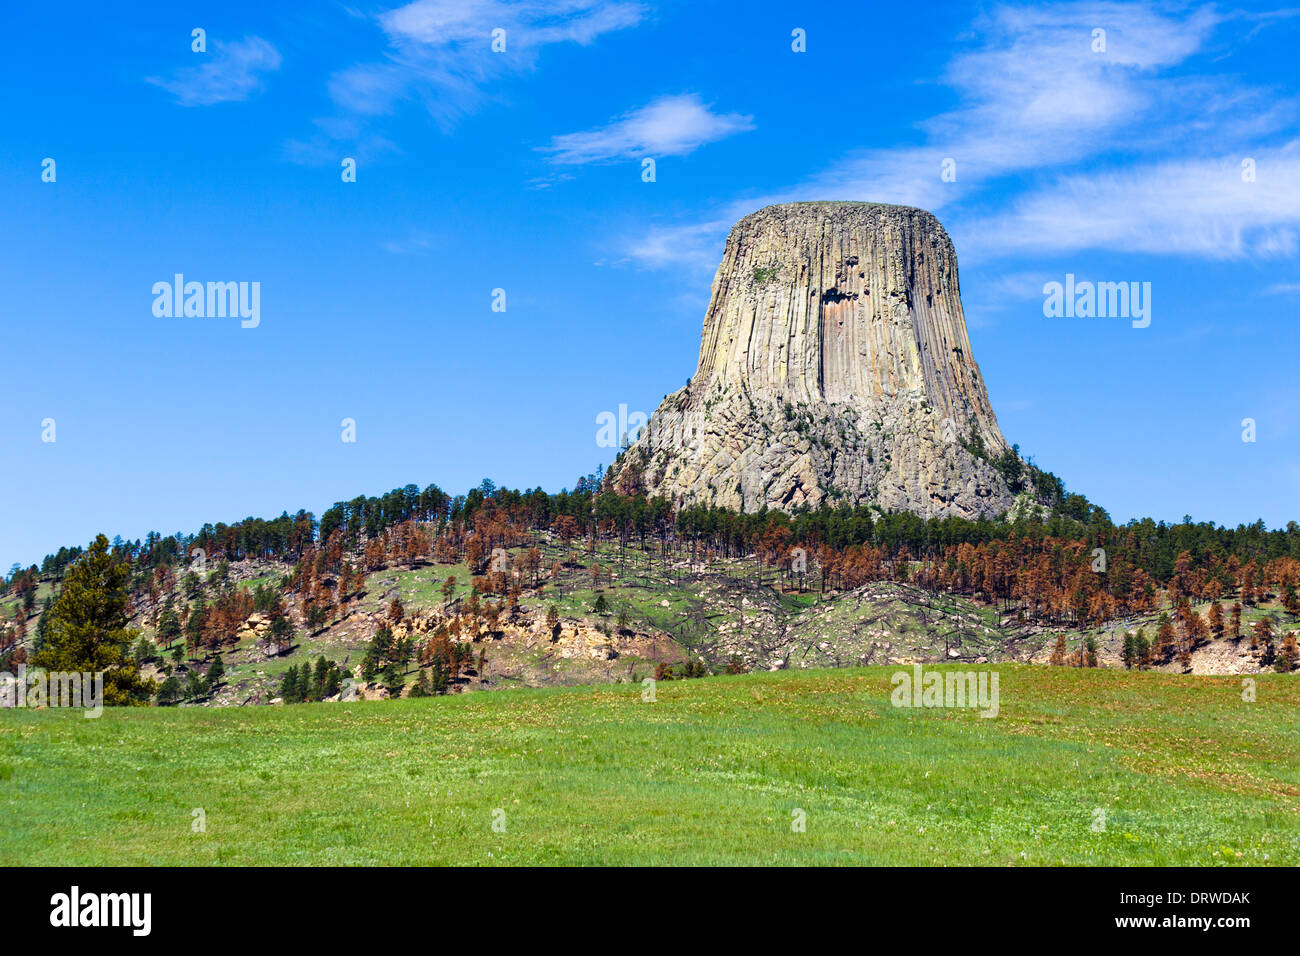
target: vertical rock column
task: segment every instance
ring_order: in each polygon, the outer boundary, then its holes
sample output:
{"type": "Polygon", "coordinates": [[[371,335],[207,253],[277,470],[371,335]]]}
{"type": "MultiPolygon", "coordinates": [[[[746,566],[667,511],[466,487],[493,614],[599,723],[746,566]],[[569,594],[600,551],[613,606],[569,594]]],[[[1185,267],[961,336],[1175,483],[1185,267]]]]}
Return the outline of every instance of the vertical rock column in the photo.
{"type": "Polygon", "coordinates": [[[975,431],[991,456],[1007,450],[972,353],[961,306],[956,258],[950,239],[935,217],[924,210],[879,204],[820,202],[770,206],[743,218],[731,229],[705,317],[696,372],[689,386],[668,397],[652,418],[652,426],[610,471],[613,485],[696,503],[746,509],[867,503],[931,516],[997,514],[1009,507],[1014,497],[987,462],[970,454],[959,440],[975,431]]]}

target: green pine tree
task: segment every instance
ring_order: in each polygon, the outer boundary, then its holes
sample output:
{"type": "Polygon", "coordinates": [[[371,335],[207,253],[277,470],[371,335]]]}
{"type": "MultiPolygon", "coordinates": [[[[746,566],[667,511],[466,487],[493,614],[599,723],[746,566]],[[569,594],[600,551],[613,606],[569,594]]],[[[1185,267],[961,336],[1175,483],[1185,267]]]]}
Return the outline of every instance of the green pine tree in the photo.
{"type": "Polygon", "coordinates": [[[33,658],[33,664],[51,672],[104,672],[104,704],[108,706],[143,705],[149,702],[156,690],[155,682],[142,677],[131,652],[138,633],[128,627],[129,567],[108,554],[108,538],[101,534],[67,572],[61,592],[49,611],[49,622],[43,647],[33,658]]]}
{"type": "Polygon", "coordinates": [[[1134,642],[1134,646],[1136,665],[1140,670],[1144,664],[1148,663],[1151,649],[1144,629],[1139,629],[1134,642]]]}
{"type": "Polygon", "coordinates": [[[291,665],[285,672],[281,682],[280,695],[285,704],[299,702],[299,673],[297,665],[291,665]]]}
{"type": "Polygon", "coordinates": [[[221,653],[215,655],[212,663],[209,668],[206,676],[209,689],[215,689],[222,682],[224,675],[224,664],[221,653]]]}
{"type": "Polygon", "coordinates": [[[321,654],[316,662],[311,683],[311,700],[320,701],[326,696],[326,686],[328,677],[333,665],[321,654]]]}
{"type": "Polygon", "coordinates": [[[182,633],[178,617],[169,599],[160,615],[157,630],[157,640],[160,645],[170,646],[182,633]]]}
{"type": "Polygon", "coordinates": [[[201,643],[208,610],[205,603],[201,598],[191,611],[184,628],[187,648],[196,653],[201,643]]]}
{"type": "Polygon", "coordinates": [[[448,666],[442,657],[435,657],[430,670],[430,681],[433,693],[440,695],[445,693],[449,685],[450,678],[448,666]]]}
{"type": "Polygon", "coordinates": [[[384,687],[392,698],[400,697],[404,686],[404,677],[401,666],[394,661],[385,667],[382,674],[384,687]]]}
{"type": "Polygon", "coordinates": [[[342,675],[340,670],[337,665],[331,665],[330,669],[327,675],[323,695],[325,697],[332,697],[339,694],[342,688],[342,675]]]}
{"type": "Polygon", "coordinates": [[[34,643],[34,650],[39,651],[44,643],[48,627],[48,623],[50,617],[49,613],[53,605],[53,600],[52,596],[47,596],[42,605],[42,612],[37,624],[34,643]]]}
{"type": "Polygon", "coordinates": [[[156,702],[161,706],[173,704],[180,698],[182,687],[180,680],[174,675],[166,678],[157,691],[156,702]]]}
{"type": "Polygon", "coordinates": [[[268,635],[267,642],[277,646],[281,652],[292,644],[296,636],[292,624],[285,614],[277,614],[272,619],[268,635]]]}
{"type": "Polygon", "coordinates": [[[142,666],[154,659],[157,655],[157,649],[155,644],[146,637],[141,635],[133,650],[134,658],[137,664],[142,666]]]}

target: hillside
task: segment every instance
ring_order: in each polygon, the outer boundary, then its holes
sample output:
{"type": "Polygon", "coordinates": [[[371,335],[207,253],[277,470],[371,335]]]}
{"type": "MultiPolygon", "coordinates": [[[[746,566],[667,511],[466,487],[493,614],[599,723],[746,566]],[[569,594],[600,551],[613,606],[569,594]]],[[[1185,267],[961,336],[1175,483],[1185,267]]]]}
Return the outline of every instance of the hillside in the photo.
{"type": "MultiPolygon", "coordinates": [[[[455,665],[444,686],[447,692],[607,682],[636,682],[670,668],[706,673],[948,661],[1051,663],[1060,639],[1067,664],[1089,663],[1080,654],[1091,639],[1099,667],[1124,667],[1124,640],[1140,632],[1155,644],[1162,614],[1175,621],[1185,659],[1172,648],[1139,664],[1146,669],[1212,674],[1251,673],[1274,669],[1277,647],[1300,634],[1298,616],[1282,607],[1281,590],[1251,586],[1234,639],[1209,632],[1212,601],[1191,600],[1180,617],[1171,593],[1159,592],[1142,606],[1099,616],[1062,611],[1055,619],[1031,613],[1038,591],[1010,601],[931,579],[925,562],[896,560],[863,583],[824,554],[802,575],[757,553],[734,556],[672,540],[636,542],[601,536],[567,543],[553,531],[532,531],[493,553],[504,570],[495,575],[486,559],[429,546],[422,555],[400,545],[403,531],[384,549],[358,548],[352,559],[376,564],[375,570],[301,578],[300,565],[268,559],[218,561],[201,576],[182,565],[178,578],[164,565],[134,593],[129,624],[139,632],[144,673],[160,682],[176,677],[182,702],[213,705],[270,703],[281,699],[285,671],[331,661],[353,694],[373,698],[412,692],[437,671],[432,657],[440,646],[455,665]],[[406,654],[388,654],[371,673],[362,665],[376,638],[384,630],[410,645],[406,654]],[[225,673],[214,688],[188,685],[209,673],[219,652],[225,673]],[[1259,623],[1267,619],[1275,635],[1271,650],[1253,641],[1259,623]],[[279,615],[289,637],[271,641],[269,623],[279,615]],[[163,634],[169,608],[176,621],[172,642],[163,634]],[[204,628],[190,633],[189,623],[206,609],[204,628]],[[1198,621],[1202,636],[1181,637],[1198,621]]],[[[41,579],[32,592],[23,638],[7,654],[26,653],[40,638],[43,605],[57,581],[41,579]]],[[[0,622],[23,618],[18,595],[0,598],[0,622]]],[[[1225,589],[1224,610],[1245,588],[1225,589]]],[[[4,623],[10,643],[18,633],[4,623]]]]}
{"type": "Polygon", "coordinates": [[[226,865],[503,864],[1295,865],[1300,864],[1300,682],[1280,675],[1261,675],[1256,702],[1244,703],[1237,679],[1003,665],[997,719],[970,710],[891,707],[891,668],[751,674],[659,683],[652,703],[639,685],[517,691],[431,699],[215,710],[162,708],[111,711],[95,721],[69,711],[15,711],[0,726],[0,796],[8,823],[0,855],[2,865],[226,865]]]}

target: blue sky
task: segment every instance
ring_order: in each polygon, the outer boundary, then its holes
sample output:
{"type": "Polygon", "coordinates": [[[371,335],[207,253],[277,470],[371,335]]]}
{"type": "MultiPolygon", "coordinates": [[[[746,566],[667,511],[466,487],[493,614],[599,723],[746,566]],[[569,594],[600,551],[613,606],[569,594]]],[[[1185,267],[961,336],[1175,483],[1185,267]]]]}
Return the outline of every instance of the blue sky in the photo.
{"type": "Polygon", "coordinates": [[[102,532],[134,537],[329,503],[414,482],[460,493],[488,475],[500,484],[558,490],[613,456],[596,442],[596,415],[624,406],[649,413],[693,372],[708,289],[730,223],[770,201],[852,199],[908,203],[935,211],[956,241],[970,338],[1005,436],[1115,516],[1282,524],[1300,516],[1300,387],[1295,372],[1300,285],[1300,104],[1294,82],[1300,15],[1199,5],[785,4],[630,3],[589,0],[519,4],[447,0],[406,4],[132,4],[104,22],[101,5],[13,9],[0,48],[7,110],[0,148],[0,309],[5,345],[0,403],[0,565],[29,561],[102,532]],[[1065,278],[1152,283],[1152,325],[1138,330],[1125,319],[1045,318],[1043,284],[1065,278]],[[260,325],[245,330],[235,318],[156,318],[151,287],[179,272],[191,280],[260,282],[260,325]],[[356,183],[341,182],[344,157],[357,160],[356,183]],[[341,419],[355,419],[357,442],[341,441],[341,419]],[[656,182],[642,182],[642,158],[656,159],[656,182]],[[1242,419],[1255,419],[1257,441],[1242,442],[1242,419]],[[206,52],[192,52],[192,29],[205,29],[206,52]],[[791,50],[794,29],[806,31],[806,53],[791,50]],[[505,29],[505,53],[490,50],[495,28],[505,29]],[[55,182],[42,182],[43,159],[55,159],[55,182]],[[496,288],[506,289],[506,312],[491,310],[496,288]],[[43,419],[54,419],[56,441],[42,441],[43,419]],[[943,160],[955,160],[956,181],[941,178],[943,160]]]}

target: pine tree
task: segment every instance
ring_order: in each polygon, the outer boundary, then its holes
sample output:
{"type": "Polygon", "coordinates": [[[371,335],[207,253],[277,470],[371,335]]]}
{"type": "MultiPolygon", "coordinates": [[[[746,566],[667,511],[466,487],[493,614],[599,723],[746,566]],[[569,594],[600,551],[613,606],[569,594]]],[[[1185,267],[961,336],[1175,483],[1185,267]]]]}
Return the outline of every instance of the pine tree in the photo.
{"type": "Polygon", "coordinates": [[[285,704],[297,702],[299,698],[299,673],[297,665],[291,665],[285,672],[283,676],[280,691],[280,695],[285,704]]]}
{"type": "Polygon", "coordinates": [[[1297,645],[1296,632],[1291,631],[1283,639],[1280,650],[1277,656],[1275,667],[1278,672],[1289,673],[1295,669],[1300,660],[1300,649],[1297,645]]]}
{"type": "Polygon", "coordinates": [[[430,670],[430,681],[433,694],[444,694],[449,684],[449,669],[444,657],[440,654],[434,657],[430,670]]]}
{"type": "Polygon", "coordinates": [[[1058,634],[1056,640],[1049,662],[1052,666],[1064,666],[1066,659],[1066,646],[1064,634],[1058,634]]]}
{"type": "Polygon", "coordinates": [[[62,589],[49,612],[49,621],[44,644],[31,660],[34,665],[51,672],[104,672],[104,704],[109,706],[146,705],[156,690],[155,682],[142,677],[131,652],[137,632],[128,627],[130,567],[109,555],[107,538],[101,534],[67,572],[62,589]]]}
{"type": "Polygon", "coordinates": [[[156,645],[146,637],[141,635],[133,650],[133,655],[137,665],[143,666],[155,658],[157,650],[156,645]]]}
{"type": "Polygon", "coordinates": [[[331,663],[322,655],[317,660],[312,677],[310,695],[310,699],[320,702],[326,695],[327,678],[332,668],[331,663]]]}
{"type": "Polygon", "coordinates": [[[386,660],[390,660],[393,645],[391,629],[386,626],[381,626],[376,632],[367,648],[362,665],[362,678],[368,682],[374,680],[386,660]]]}
{"type": "Polygon", "coordinates": [[[1151,647],[1143,629],[1139,629],[1134,642],[1134,647],[1137,667],[1141,669],[1145,668],[1150,662],[1151,647]]]}
{"type": "Polygon", "coordinates": [[[47,596],[44,600],[42,606],[42,612],[37,624],[33,649],[39,651],[43,645],[48,629],[49,617],[49,613],[53,605],[53,596],[47,596]]]}
{"type": "Polygon", "coordinates": [[[207,608],[205,603],[201,598],[191,611],[184,628],[185,636],[185,649],[192,656],[196,654],[202,642],[207,618],[207,608]]]}
{"type": "Polygon", "coordinates": [[[286,648],[292,645],[296,635],[292,624],[286,614],[276,614],[272,619],[270,626],[267,630],[267,645],[276,647],[281,654],[286,648]]]}
{"type": "Polygon", "coordinates": [[[1281,601],[1285,610],[1292,615],[1293,619],[1300,616],[1300,598],[1293,583],[1287,582],[1284,587],[1284,590],[1281,601]]]}
{"type": "Polygon", "coordinates": [[[1175,652],[1175,633],[1173,625],[1167,613],[1162,613],[1158,621],[1158,630],[1153,655],[1158,663],[1165,663],[1169,661],[1175,652]]]}
{"type": "Polygon", "coordinates": [[[160,616],[156,634],[158,642],[163,645],[170,647],[175,640],[181,636],[182,631],[177,614],[169,602],[163,610],[160,616]]]}
{"type": "Polygon", "coordinates": [[[337,665],[332,665],[326,679],[324,697],[332,697],[341,693],[343,676],[340,669],[337,665]]]}
{"type": "Polygon", "coordinates": [[[1225,624],[1222,604],[1217,601],[1210,605],[1209,616],[1209,626],[1212,636],[1216,639],[1224,637],[1225,624]]]}
{"type": "Polygon", "coordinates": [[[1270,617],[1264,617],[1254,623],[1254,632],[1252,638],[1252,648],[1258,648],[1261,652],[1261,661],[1265,666],[1272,662],[1274,654],[1273,642],[1275,635],[1274,623],[1270,617]]]}
{"type": "Polygon", "coordinates": [[[210,690],[214,689],[220,685],[224,677],[224,664],[221,653],[215,655],[206,675],[208,686],[210,690]]]}
{"type": "Polygon", "coordinates": [[[1205,644],[1207,630],[1205,622],[1190,605],[1185,608],[1185,612],[1182,620],[1185,643],[1190,652],[1205,644]]]}
{"type": "Polygon", "coordinates": [[[1137,659],[1134,636],[1126,632],[1123,643],[1122,660],[1126,669],[1132,669],[1137,659]]]}
{"type": "Polygon", "coordinates": [[[404,686],[404,677],[401,666],[394,662],[385,667],[383,673],[383,684],[390,697],[396,698],[401,696],[404,686]]]}
{"type": "Polygon", "coordinates": [[[182,689],[181,681],[173,675],[167,677],[160,686],[157,692],[156,701],[160,706],[166,706],[175,703],[180,697],[182,689]]]}

